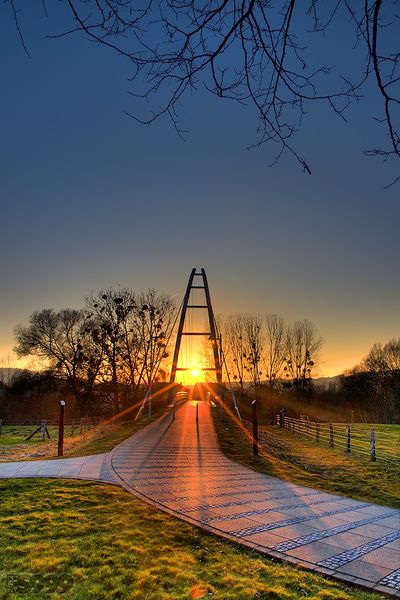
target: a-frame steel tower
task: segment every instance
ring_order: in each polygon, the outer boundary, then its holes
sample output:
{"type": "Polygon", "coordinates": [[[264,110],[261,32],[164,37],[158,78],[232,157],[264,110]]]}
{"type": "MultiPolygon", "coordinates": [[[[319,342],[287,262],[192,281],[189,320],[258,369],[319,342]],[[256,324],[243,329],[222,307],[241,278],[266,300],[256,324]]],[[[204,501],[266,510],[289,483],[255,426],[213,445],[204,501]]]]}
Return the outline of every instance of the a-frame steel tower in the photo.
{"type": "Polygon", "coordinates": [[[183,301],[174,352],[170,380],[171,384],[175,383],[177,371],[187,370],[191,367],[178,368],[178,362],[182,336],[207,336],[212,344],[214,363],[214,367],[207,368],[203,368],[202,371],[215,371],[216,375],[216,380],[222,390],[222,373],[219,344],[219,340],[217,336],[215,320],[213,311],[208,283],[205,271],[203,268],[198,273],[194,267],[191,272],[183,301]],[[188,310],[195,310],[197,309],[207,309],[209,327],[209,331],[203,332],[183,332],[188,310]],[[204,289],[205,304],[189,304],[190,294],[193,289],[204,289]]]}

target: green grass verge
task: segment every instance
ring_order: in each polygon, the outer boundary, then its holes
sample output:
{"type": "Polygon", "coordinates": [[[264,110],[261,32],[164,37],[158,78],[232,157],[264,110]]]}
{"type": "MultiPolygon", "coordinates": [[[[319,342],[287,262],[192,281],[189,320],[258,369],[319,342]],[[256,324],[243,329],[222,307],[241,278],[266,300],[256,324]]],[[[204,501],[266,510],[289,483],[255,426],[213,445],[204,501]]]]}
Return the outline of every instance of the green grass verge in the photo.
{"type": "MultiPolygon", "coordinates": [[[[42,439],[39,433],[34,436],[30,441],[25,439],[38,428],[38,425],[3,425],[0,440],[0,447],[18,444],[23,444],[29,446],[33,446],[39,444],[44,444],[48,443],[48,438],[42,439]]],[[[48,429],[51,439],[56,438],[58,434],[58,428],[55,426],[48,426],[48,429]]]]}
{"type": "Polygon", "coordinates": [[[90,483],[58,480],[13,480],[0,482],[1,505],[0,510],[0,598],[10,600],[36,600],[66,598],[72,600],[186,600],[204,598],[219,600],[290,600],[307,598],[311,600],[376,600],[381,596],[346,586],[292,566],[262,557],[256,553],[215,537],[148,506],[118,487],[90,483]]]}
{"type": "Polygon", "coordinates": [[[346,454],[342,450],[326,448],[306,437],[275,426],[260,429],[259,435],[261,447],[265,452],[260,452],[259,458],[252,455],[252,442],[230,418],[222,422],[217,408],[212,412],[220,446],[224,453],[230,458],[255,470],[303,485],[359,499],[389,506],[400,507],[399,465],[380,462],[373,463],[363,458],[346,454]]]}
{"type": "Polygon", "coordinates": [[[69,451],[65,453],[65,456],[77,456],[97,454],[111,451],[117,445],[151,422],[160,417],[164,411],[162,410],[153,414],[151,418],[146,415],[141,415],[137,420],[124,423],[118,423],[101,428],[90,438],[81,441],[79,445],[75,446],[69,451]]]}

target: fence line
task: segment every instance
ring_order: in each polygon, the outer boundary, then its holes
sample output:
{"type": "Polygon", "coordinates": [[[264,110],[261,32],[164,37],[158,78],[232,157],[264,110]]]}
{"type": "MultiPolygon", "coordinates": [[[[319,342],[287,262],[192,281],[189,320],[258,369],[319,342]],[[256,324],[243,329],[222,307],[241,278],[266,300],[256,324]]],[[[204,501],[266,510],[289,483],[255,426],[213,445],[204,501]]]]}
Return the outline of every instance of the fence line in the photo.
{"type": "Polygon", "coordinates": [[[378,461],[392,464],[400,461],[398,455],[393,451],[387,450],[381,447],[379,443],[387,441],[387,436],[381,434],[381,432],[376,432],[375,428],[371,428],[362,432],[358,431],[354,431],[351,424],[337,423],[328,423],[316,421],[312,421],[307,417],[302,415],[300,420],[285,416],[283,410],[276,417],[276,424],[295,433],[306,436],[318,444],[323,444],[331,448],[342,449],[348,454],[358,454],[374,462],[378,461]]]}
{"type": "MultiPolygon", "coordinates": [[[[31,427],[37,427],[37,429],[30,433],[25,439],[29,440],[35,435],[40,433],[43,441],[46,437],[51,438],[47,428],[50,426],[59,426],[59,421],[55,419],[27,420],[20,420],[20,422],[8,422],[0,418],[0,439],[5,427],[18,427],[22,426],[31,427]]],[[[64,422],[64,427],[66,431],[69,431],[69,436],[80,435],[85,437],[87,433],[93,429],[104,427],[106,423],[105,417],[83,417],[76,419],[66,419],[64,422]]]]}
{"type": "MultiPolygon", "coordinates": [[[[67,419],[64,420],[65,426],[72,426],[73,423],[77,424],[82,421],[85,425],[85,427],[92,427],[104,422],[107,419],[104,417],[81,417],[83,418],[67,419]]],[[[14,426],[34,426],[39,424],[42,419],[26,419],[12,420],[2,419],[2,425],[7,427],[14,426]]],[[[47,425],[52,426],[58,426],[59,421],[56,417],[55,419],[45,419],[47,425]]]]}

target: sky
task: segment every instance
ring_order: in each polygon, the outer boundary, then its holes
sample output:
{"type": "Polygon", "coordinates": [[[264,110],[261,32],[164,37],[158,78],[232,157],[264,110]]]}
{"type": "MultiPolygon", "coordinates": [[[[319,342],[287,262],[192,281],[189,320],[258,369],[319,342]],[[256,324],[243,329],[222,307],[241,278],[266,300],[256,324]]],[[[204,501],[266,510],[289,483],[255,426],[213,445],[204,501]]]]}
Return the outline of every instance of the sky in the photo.
{"type": "MultiPolygon", "coordinates": [[[[317,108],[306,115],[296,142],[312,166],[312,176],[305,175],[294,161],[286,157],[270,169],[272,149],[246,150],[255,139],[255,123],[251,110],[208,96],[202,87],[182,104],[182,121],[189,132],[183,142],[166,121],[145,128],[123,113],[132,109],[128,67],[122,58],[75,35],[50,40],[45,34],[61,30],[66,18],[62,2],[50,6],[47,19],[37,3],[19,1],[21,24],[31,58],[26,57],[12,21],[9,4],[0,4],[1,131],[0,142],[0,177],[1,227],[0,360],[12,355],[14,325],[28,322],[30,313],[41,308],[81,307],[84,296],[107,286],[127,286],[139,290],[151,287],[171,293],[180,302],[192,267],[206,268],[215,313],[252,312],[281,314],[288,320],[307,318],[315,323],[324,340],[318,373],[322,376],[335,375],[361,361],[373,343],[400,336],[398,259],[399,255],[400,185],[383,190],[398,173],[399,166],[363,156],[361,152],[383,140],[383,133],[374,119],[381,109],[376,95],[362,101],[349,112],[350,123],[344,123],[325,108],[317,108]]],[[[336,49],[338,63],[348,62],[348,48],[336,49]]]]}

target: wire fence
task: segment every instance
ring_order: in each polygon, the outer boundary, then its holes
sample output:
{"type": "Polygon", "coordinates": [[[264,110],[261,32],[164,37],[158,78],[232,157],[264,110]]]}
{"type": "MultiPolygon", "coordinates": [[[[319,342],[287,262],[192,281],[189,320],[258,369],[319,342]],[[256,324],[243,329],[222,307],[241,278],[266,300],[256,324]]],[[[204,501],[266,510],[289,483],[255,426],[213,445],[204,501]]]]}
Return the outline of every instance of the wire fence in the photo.
{"type": "Polygon", "coordinates": [[[288,417],[281,413],[276,416],[277,425],[294,433],[305,436],[317,444],[330,448],[337,448],[349,454],[354,454],[370,460],[394,464],[399,464],[399,448],[396,448],[395,438],[393,434],[375,427],[358,427],[357,424],[331,423],[312,421],[304,415],[299,419],[288,417]]]}
{"type": "MultiPolygon", "coordinates": [[[[41,434],[43,439],[50,437],[47,427],[58,427],[59,423],[58,419],[24,420],[15,421],[10,422],[0,419],[0,439],[3,433],[8,433],[10,428],[27,427],[38,428],[31,431],[26,439],[28,439],[36,434],[41,434]]],[[[93,429],[105,426],[107,420],[103,417],[81,417],[83,418],[71,419],[66,419],[64,422],[65,433],[71,437],[78,435],[84,435],[93,429]]]]}

